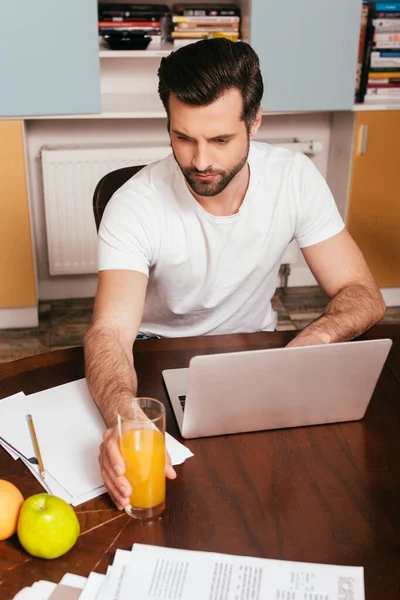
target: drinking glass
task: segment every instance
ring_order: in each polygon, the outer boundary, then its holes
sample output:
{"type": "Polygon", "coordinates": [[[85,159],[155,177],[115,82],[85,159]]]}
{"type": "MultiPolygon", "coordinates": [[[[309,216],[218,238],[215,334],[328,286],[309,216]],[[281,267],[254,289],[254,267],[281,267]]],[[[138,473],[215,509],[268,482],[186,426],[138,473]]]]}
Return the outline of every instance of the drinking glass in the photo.
{"type": "Polygon", "coordinates": [[[156,399],[145,397],[139,397],[133,399],[125,408],[118,413],[118,424],[120,444],[120,450],[124,460],[126,470],[125,475],[131,485],[132,491],[129,505],[124,509],[132,518],[147,519],[159,516],[165,508],[165,409],[162,403],[156,399]]]}

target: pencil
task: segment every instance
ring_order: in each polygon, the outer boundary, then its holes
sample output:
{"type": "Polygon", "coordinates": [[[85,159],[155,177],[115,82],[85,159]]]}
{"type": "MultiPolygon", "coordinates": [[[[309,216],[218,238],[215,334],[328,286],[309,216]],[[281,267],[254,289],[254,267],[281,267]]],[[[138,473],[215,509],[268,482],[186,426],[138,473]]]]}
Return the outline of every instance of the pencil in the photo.
{"type": "Polygon", "coordinates": [[[45,479],[45,471],[42,458],[38,441],[33,421],[32,414],[27,415],[28,424],[30,431],[35,452],[36,457],[38,462],[40,473],[42,478],[45,479]]]}

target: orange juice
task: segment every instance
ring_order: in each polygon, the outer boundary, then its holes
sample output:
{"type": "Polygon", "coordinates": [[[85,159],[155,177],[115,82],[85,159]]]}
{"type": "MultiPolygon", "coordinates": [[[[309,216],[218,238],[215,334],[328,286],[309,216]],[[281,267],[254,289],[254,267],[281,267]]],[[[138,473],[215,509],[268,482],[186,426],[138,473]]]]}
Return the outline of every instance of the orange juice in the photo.
{"type": "Polygon", "coordinates": [[[132,488],[132,494],[130,500],[132,507],[146,509],[161,505],[165,500],[165,441],[164,436],[157,428],[142,428],[127,431],[121,436],[120,446],[126,469],[125,475],[132,488]]]}

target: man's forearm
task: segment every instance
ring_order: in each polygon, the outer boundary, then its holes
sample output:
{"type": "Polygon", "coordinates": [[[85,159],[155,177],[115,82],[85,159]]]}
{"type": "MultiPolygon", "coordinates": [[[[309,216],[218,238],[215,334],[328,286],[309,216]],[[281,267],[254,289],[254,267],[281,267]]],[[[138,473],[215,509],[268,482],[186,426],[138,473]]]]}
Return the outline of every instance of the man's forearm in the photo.
{"type": "Polygon", "coordinates": [[[340,342],[350,340],[360,335],[379,321],[383,316],[385,309],[385,304],[379,289],[373,286],[354,284],[342,289],[328,304],[323,315],[300,332],[289,345],[298,345],[340,342]]]}
{"type": "Polygon", "coordinates": [[[115,425],[117,420],[117,412],[137,393],[137,378],[133,363],[132,349],[130,352],[125,351],[116,334],[109,328],[91,328],[84,337],[85,371],[89,389],[108,427],[115,425]]]}

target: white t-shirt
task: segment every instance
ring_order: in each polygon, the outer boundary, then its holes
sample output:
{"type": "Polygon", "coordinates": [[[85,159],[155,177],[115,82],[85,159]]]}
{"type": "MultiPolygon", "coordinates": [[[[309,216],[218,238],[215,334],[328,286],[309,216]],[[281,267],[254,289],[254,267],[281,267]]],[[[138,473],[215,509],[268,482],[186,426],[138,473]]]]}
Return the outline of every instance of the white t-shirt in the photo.
{"type": "Polygon", "coordinates": [[[249,155],[250,177],[248,189],[239,211],[231,216],[215,216],[205,211],[191,195],[173,155],[147,166],[125,184],[113,195],[104,212],[99,233],[99,270],[124,269],[138,271],[149,276],[143,317],[140,332],[165,337],[177,337],[275,330],[276,315],[271,306],[282,256],[289,243],[295,238],[302,248],[328,239],[341,231],[344,225],[326,182],[312,162],[302,154],[262,143],[251,142],[249,155]]]}

